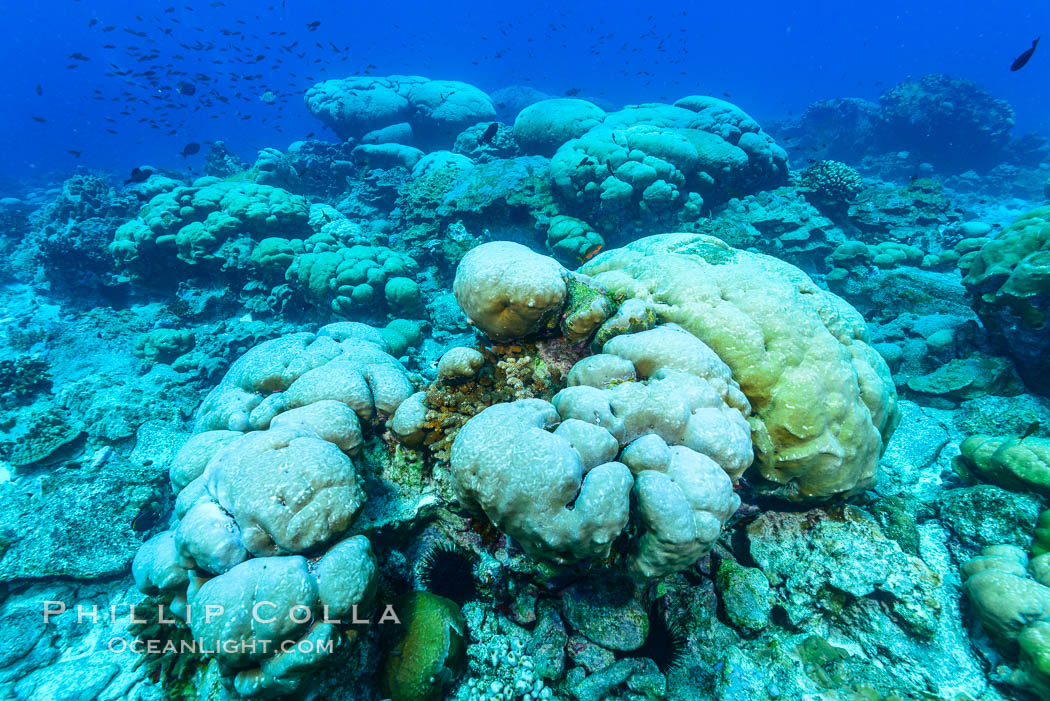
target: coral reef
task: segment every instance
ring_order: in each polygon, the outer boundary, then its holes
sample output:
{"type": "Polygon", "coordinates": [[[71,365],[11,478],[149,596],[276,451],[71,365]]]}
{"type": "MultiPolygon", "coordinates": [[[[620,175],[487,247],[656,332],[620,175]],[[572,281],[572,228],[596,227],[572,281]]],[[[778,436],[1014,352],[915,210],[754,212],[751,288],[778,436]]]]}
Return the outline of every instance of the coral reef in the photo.
{"type": "Polygon", "coordinates": [[[319,234],[304,241],[276,239],[266,239],[267,249],[277,252],[259,258],[260,265],[279,268],[290,257],[285,276],[303,291],[309,301],[345,317],[355,311],[385,308],[396,317],[420,317],[424,311],[418,285],[411,277],[419,268],[414,260],[387,247],[359,245],[341,246],[334,238],[319,234]]]}
{"type": "Polygon", "coordinates": [[[547,247],[559,260],[572,264],[582,263],[597,254],[604,246],[604,239],[585,222],[576,218],[565,215],[558,215],[550,219],[547,235],[547,247]]]}
{"type": "Polygon", "coordinates": [[[308,210],[305,201],[281,189],[242,181],[223,181],[216,178],[201,178],[190,187],[180,186],[154,196],[135,219],[118,228],[109,248],[121,267],[143,279],[156,284],[188,269],[179,265],[202,268],[206,270],[236,269],[244,266],[257,240],[276,234],[307,233],[308,210]]]}
{"type": "Polygon", "coordinates": [[[376,564],[368,538],[358,535],[344,538],[365,497],[353,458],[362,444],[362,427],[392,413],[414,390],[399,362],[385,352],[389,347],[381,332],[361,324],[347,322],[324,327],[316,334],[298,333],[258,345],[236,361],[197,411],[195,433],[174,458],[169,476],[176,493],[177,526],[154,537],[140,549],[133,566],[138,587],[147,595],[167,590],[174,596],[173,612],[188,623],[195,639],[209,641],[221,665],[231,672],[233,688],[246,697],[291,692],[331,651],[319,643],[339,640],[336,620],[368,606],[375,592],[376,564]],[[239,647],[223,648],[222,640],[269,641],[271,649],[249,654],[239,647]],[[214,620],[186,617],[186,607],[221,607],[227,614],[214,620]],[[247,615],[260,602],[275,608],[265,623],[247,615]],[[278,649],[277,642],[300,640],[299,646],[278,649]],[[309,618],[293,615],[298,608],[312,612],[309,618]]]}
{"type": "Polygon", "coordinates": [[[1035,436],[1015,437],[994,437],[980,434],[967,438],[960,446],[960,454],[952,464],[959,473],[973,480],[997,485],[1009,489],[1036,493],[1045,496],[1050,495],[1050,439],[1035,436]]]}
{"type": "Polygon", "coordinates": [[[51,388],[50,372],[48,363],[41,358],[29,355],[22,355],[13,360],[0,360],[0,406],[25,403],[39,393],[51,388]]]}
{"type": "Polygon", "coordinates": [[[613,539],[627,526],[630,495],[640,504],[638,533],[628,567],[640,576],[656,577],[691,565],[710,548],[722,524],[740,505],[731,483],[751,463],[750,439],[744,418],[750,407],[731,379],[729,371],[701,342],[676,327],[660,327],[649,331],[617,337],[606,344],[603,352],[578,363],[569,374],[569,386],[547,403],[530,399],[492,406],[467,422],[457,435],[450,457],[455,491],[466,508],[482,512],[535,558],[563,563],[608,556],[613,539]],[[619,365],[630,379],[612,384],[603,365],[619,365]]]}
{"type": "Polygon", "coordinates": [[[617,250],[601,254],[580,269],[617,296],[640,298],[656,304],[658,321],[677,323],[704,342],[727,364],[753,408],[750,420],[758,472],[785,496],[795,499],[820,499],[864,489],[873,483],[877,463],[897,422],[896,393],[884,360],[866,343],[868,336],[860,315],[839,298],[818,288],[804,273],[776,259],[731,248],[718,239],[700,235],[674,234],[644,238],[617,250]]]}
{"type": "MultiPolygon", "coordinates": [[[[756,449],[763,477],[784,486],[780,494],[797,499],[824,498],[870,485],[882,450],[897,421],[896,395],[883,360],[866,344],[858,315],[830,294],[810,309],[812,325],[803,333],[796,318],[788,335],[805,337],[811,353],[818,342],[830,350],[809,362],[831,376],[854,382],[849,413],[828,414],[807,445],[796,427],[791,411],[800,411],[810,423],[822,402],[815,396],[762,386],[738,348],[740,333],[720,340],[699,321],[721,329],[734,312],[754,323],[769,319],[760,303],[727,292],[731,280],[765,280],[768,313],[780,313],[788,300],[806,310],[799,288],[817,291],[803,274],[773,261],[731,249],[716,238],[681,235],[654,237],[602,256],[583,269],[595,278],[579,276],[521,246],[504,242],[481,245],[466,256],[458,268],[454,289],[466,314],[489,338],[505,341],[554,330],[557,322],[577,342],[596,334],[600,352],[576,362],[566,377],[567,387],[547,401],[532,398],[492,404],[457,426],[450,456],[454,490],[466,509],[482,513],[535,558],[563,564],[608,557],[613,542],[628,523],[629,493],[638,501],[640,521],[627,563],[633,574],[654,578],[689,566],[710,549],[722,524],[740,505],[731,485],[752,462],[752,437],[769,441],[756,449]],[[688,280],[724,281],[717,298],[735,305],[714,315],[683,304],[673,294],[688,294],[691,303],[712,295],[686,285],[688,280]],[[655,303],[664,308],[649,315],[624,310],[655,303]],[[648,275],[657,275],[665,296],[653,296],[648,275]],[[839,435],[850,439],[830,451],[826,444],[839,435]],[[836,355],[841,358],[837,375],[825,363],[836,355]],[[702,276],[692,271],[697,263],[711,267],[702,276]],[[797,444],[775,446],[789,434],[797,444]],[[619,299],[621,309],[614,314],[609,299],[619,299]],[[719,345],[710,347],[703,342],[705,335],[719,345]]],[[[485,356],[462,349],[439,362],[439,384],[453,387],[478,375],[485,356]]],[[[429,392],[408,403],[394,422],[398,435],[417,445],[427,433],[429,392]]],[[[814,388],[792,380],[793,390],[814,388]]],[[[835,391],[842,392],[842,380],[833,380],[835,391]]],[[[749,285],[747,294],[755,298],[759,290],[749,285]]],[[[792,364],[806,364],[805,354],[792,364]]]]}
{"type": "Polygon", "coordinates": [[[560,146],[568,141],[582,136],[592,128],[600,124],[605,119],[605,112],[599,107],[585,100],[570,98],[557,98],[533,103],[520,111],[514,121],[513,130],[514,139],[523,151],[549,157],[553,156],[560,146]]]}
{"type": "Polygon", "coordinates": [[[397,639],[387,654],[381,676],[381,686],[391,701],[435,701],[443,697],[443,687],[453,680],[463,662],[465,623],[457,605],[448,599],[426,592],[413,592],[400,599],[396,607],[402,620],[397,639]]]}
{"type": "Polygon", "coordinates": [[[1008,103],[993,97],[977,84],[962,78],[953,78],[940,74],[928,74],[916,80],[905,81],[886,91],[879,97],[880,113],[878,134],[890,149],[913,149],[923,160],[947,169],[980,168],[995,164],[1001,159],[1013,125],[1013,110],[1008,103]]]}
{"type": "Polygon", "coordinates": [[[306,105],[312,114],[333,128],[342,140],[353,139],[368,143],[383,143],[387,128],[403,125],[403,132],[395,141],[404,144],[416,144],[429,147],[450,147],[458,134],[476,123],[495,119],[496,113],[491,99],[476,87],[457,81],[428,79],[421,76],[395,76],[384,77],[356,77],[320,82],[307,91],[305,97],[306,105]]]}
{"type": "MultiPolygon", "coordinates": [[[[369,74],[328,81],[319,66],[305,99],[319,130],[278,147],[227,138],[129,173],[90,171],[90,147],[76,169],[0,181],[0,432],[0,698],[142,699],[344,698],[435,699],[1014,699],[1050,696],[1050,509],[1050,406],[1046,382],[1048,140],[1036,134],[1011,140],[1012,110],[971,82],[938,76],[903,81],[875,103],[851,98],[819,101],[799,116],[759,124],[730,101],[696,95],[627,107],[582,81],[558,97],[518,84],[487,94],[464,82],[369,74]],[[69,605],[40,626],[40,602],[69,605]]],[[[293,96],[272,87],[261,94],[266,126],[293,96]]],[[[197,77],[200,100],[216,95],[197,77]]],[[[598,45],[613,36],[594,22],[598,45]]]]}
{"type": "Polygon", "coordinates": [[[1004,681],[1041,697],[1050,694],[1050,676],[1047,672],[1047,661],[1050,654],[1050,560],[1045,554],[1029,556],[1023,549],[1012,545],[993,545],[983,549],[980,555],[966,562],[962,568],[963,588],[977,616],[995,642],[1018,652],[1018,666],[1015,670],[998,671],[997,675],[1004,681]]]}
{"type": "Polygon", "coordinates": [[[820,208],[843,214],[863,188],[863,180],[857,171],[844,163],[837,161],[823,160],[812,164],[801,173],[798,181],[806,193],[807,198],[820,208]]]}
{"type": "Polygon", "coordinates": [[[992,337],[1013,358],[1026,382],[1032,389],[1045,395],[1050,394],[1050,337],[1047,318],[1050,313],[1050,208],[1044,207],[1027,213],[986,243],[973,255],[960,258],[959,265],[968,267],[963,282],[972,295],[974,308],[992,337]]]}
{"type": "Polygon", "coordinates": [[[708,97],[693,96],[681,99],[673,105],[652,104],[630,107],[607,115],[601,123],[559,147],[551,161],[552,189],[570,212],[609,231],[646,219],[650,226],[699,218],[702,209],[729,198],[731,192],[740,194],[780,184],[787,176],[786,155],[749,115],[728,102],[708,97]]]}

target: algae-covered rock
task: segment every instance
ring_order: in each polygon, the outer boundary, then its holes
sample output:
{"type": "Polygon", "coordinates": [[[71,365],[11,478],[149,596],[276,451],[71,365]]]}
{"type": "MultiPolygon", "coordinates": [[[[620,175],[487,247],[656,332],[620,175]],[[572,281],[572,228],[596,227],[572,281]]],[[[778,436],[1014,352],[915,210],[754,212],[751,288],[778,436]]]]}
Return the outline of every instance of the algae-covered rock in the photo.
{"type": "Polygon", "coordinates": [[[41,410],[32,410],[25,415],[20,430],[13,431],[8,440],[0,444],[0,454],[14,466],[27,466],[47,460],[64,448],[72,444],[83,434],[84,428],[79,422],[69,416],[69,412],[56,408],[41,410]]]}
{"type": "Polygon", "coordinates": [[[144,535],[133,527],[140,513],[154,519],[166,489],[164,484],[166,467],[158,454],[148,460],[144,455],[132,461],[109,452],[99,454],[100,469],[93,470],[86,464],[78,469],[63,469],[39,476],[39,483],[33,490],[9,482],[0,485],[0,497],[6,506],[0,513],[0,582],[55,577],[87,579],[115,577],[127,572],[144,535]]]}
{"type": "Polygon", "coordinates": [[[182,354],[192,350],[195,344],[195,339],[192,331],[177,329],[156,329],[143,335],[138,339],[134,353],[149,364],[160,363],[170,363],[182,354]]]}
{"type": "Polygon", "coordinates": [[[571,628],[595,643],[610,650],[627,651],[634,650],[642,646],[649,631],[649,622],[646,611],[635,595],[635,589],[629,580],[615,579],[603,579],[599,581],[584,581],[568,587],[562,597],[562,611],[566,621],[571,628]]]}
{"type": "Polygon", "coordinates": [[[1039,499],[1033,495],[1016,493],[991,485],[979,485],[945,491],[937,498],[936,505],[940,520],[955,537],[963,557],[973,556],[984,547],[1003,543],[1023,547],[1027,546],[1033,535],[1033,526],[1042,507],[1039,499]]]}
{"type": "Polygon", "coordinates": [[[965,359],[954,358],[927,374],[907,379],[907,388],[923,397],[958,401],[976,398],[987,394],[1008,395],[1019,394],[1023,389],[1009,360],[994,356],[976,355],[965,359]]]}
{"type": "Polygon", "coordinates": [[[458,606],[450,600],[427,592],[413,592],[400,598],[394,605],[401,623],[396,640],[385,656],[381,676],[381,686],[392,701],[436,701],[443,698],[443,690],[458,674],[464,660],[464,640],[466,624],[458,606]]]}
{"type": "Polygon", "coordinates": [[[587,676],[570,672],[566,680],[573,696],[580,701],[601,701],[605,699],[628,698],[650,699],[654,700],[664,698],[666,693],[666,679],[651,659],[642,657],[621,659],[609,667],[587,676]]]}
{"type": "Polygon", "coordinates": [[[886,536],[896,541],[904,552],[919,557],[920,535],[916,520],[917,514],[927,511],[919,501],[910,495],[882,497],[872,502],[867,508],[886,536]]]}
{"type": "Polygon", "coordinates": [[[1006,397],[994,395],[987,395],[962,403],[954,416],[954,424],[965,435],[985,434],[990,435],[1011,435],[1019,437],[1031,432],[1032,427],[1050,427],[1050,401],[1031,394],[1021,394],[1016,396],[1006,397]]]}
{"type": "Polygon", "coordinates": [[[835,592],[844,592],[854,597],[882,598],[910,633],[929,637],[937,630],[940,604],[936,595],[942,578],[918,558],[903,551],[898,543],[884,535],[875,521],[854,506],[844,506],[799,513],[766,512],[747,528],[751,554],[779,595],[791,620],[801,622],[820,610],[833,615],[846,604],[835,592]]]}
{"type": "Polygon", "coordinates": [[[717,585],[726,614],[733,625],[747,635],[760,632],[768,627],[771,613],[775,600],[768,580],[760,569],[742,566],[727,557],[719,562],[716,578],[717,585]]]}

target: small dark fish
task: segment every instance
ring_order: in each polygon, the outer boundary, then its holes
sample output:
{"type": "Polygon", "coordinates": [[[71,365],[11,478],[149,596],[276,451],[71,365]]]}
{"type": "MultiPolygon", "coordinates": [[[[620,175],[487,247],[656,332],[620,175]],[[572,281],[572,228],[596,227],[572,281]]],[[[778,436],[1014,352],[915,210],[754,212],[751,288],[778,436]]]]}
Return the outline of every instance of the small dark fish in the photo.
{"type": "Polygon", "coordinates": [[[153,173],[153,171],[147,168],[139,168],[135,167],[132,171],[128,180],[123,181],[125,185],[133,183],[141,183],[147,180],[153,173]]]}
{"type": "Polygon", "coordinates": [[[321,21],[314,21],[307,24],[308,31],[312,32],[319,28],[321,21]]]}
{"type": "Polygon", "coordinates": [[[195,142],[191,142],[186,145],[181,153],[180,153],[184,158],[197,153],[200,151],[200,144],[195,142]]]}
{"type": "Polygon", "coordinates": [[[1036,38],[1033,42],[1031,47],[1018,56],[1010,66],[1010,71],[1017,71],[1024,67],[1029,61],[1033,55],[1040,38],[1036,38]]]}
{"type": "Polygon", "coordinates": [[[69,54],[68,58],[75,60],[82,61],[90,61],[91,59],[79,52],[73,52],[75,53],[69,54]]]}
{"type": "Polygon", "coordinates": [[[328,213],[326,211],[322,210],[321,214],[326,223],[332,223],[332,219],[328,213]]]}
{"type": "Polygon", "coordinates": [[[1039,431],[1041,427],[1040,421],[1036,420],[1031,423],[1027,428],[1021,437],[1021,441],[1033,435],[1039,431]]]}
{"type": "Polygon", "coordinates": [[[157,523],[159,518],[156,511],[150,504],[143,507],[133,519],[131,525],[133,530],[140,533],[152,529],[157,523]]]}
{"type": "Polygon", "coordinates": [[[31,118],[35,121],[40,123],[44,123],[47,122],[47,119],[37,116],[32,116],[31,118]]]}
{"type": "Polygon", "coordinates": [[[578,88],[572,87],[574,88],[567,89],[564,94],[567,96],[576,96],[582,91],[578,88]]]}
{"type": "Polygon", "coordinates": [[[38,96],[42,96],[43,92],[42,85],[38,83],[36,86],[36,93],[38,96]]]}
{"type": "Polygon", "coordinates": [[[81,156],[81,152],[76,150],[68,150],[67,152],[72,155],[76,158],[80,158],[81,156]]]}
{"type": "Polygon", "coordinates": [[[180,94],[190,96],[195,94],[196,90],[196,86],[192,83],[187,81],[184,81],[178,84],[178,91],[180,94]]]}
{"type": "Polygon", "coordinates": [[[492,122],[486,129],[481,136],[479,140],[480,143],[490,143],[497,133],[498,129],[498,122],[492,122]]]}
{"type": "Polygon", "coordinates": [[[93,18],[89,20],[88,27],[90,28],[95,26],[100,21],[96,18],[93,18]]]}

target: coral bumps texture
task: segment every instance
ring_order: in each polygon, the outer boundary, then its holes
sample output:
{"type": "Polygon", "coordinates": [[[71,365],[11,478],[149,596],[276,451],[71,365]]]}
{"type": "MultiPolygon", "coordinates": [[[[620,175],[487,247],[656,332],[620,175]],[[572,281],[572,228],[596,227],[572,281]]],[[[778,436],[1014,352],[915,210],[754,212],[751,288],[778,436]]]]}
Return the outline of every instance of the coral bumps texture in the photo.
{"type": "Polygon", "coordinates": [[[677,323],[708,345],[729,368],[752,407],[751,425],[758,471],[789,498],[819,499],[866,489],[874,484],[877,466],[888,439],[899,420],[896,392],[884,360],[867,344],[867,333],[859,313],[838,297],[818,287],[799,269],[768,256],[735,250],[713,237],[681,233],[643,238],[620,249],[601,254],[580,269],[616,295],[653,302],[659,321],[677,323]]]}
{"type": "Polygon", "coordinates": [[[458,81],[430,79],[418,76],[395,76],[384,77],[356,77],[324,81],[307,91],[305,101],[311,113],[333,128],[341,138],[376,142],[387,140],[436,147],[450,147],[459,133],[478,122],[495,119],[496,113],[490,97],[474,86],[458,81]],[[384,135],[382,130],[404,124],[396,139],[390,139],[390,132],[384,135]]]}
{"type": "Polygon", "coordinates": [[[980,555],[964,563],[961,569],[963,588],[977,616],[996,642],[1019,649],[1020,667],[1010,674],[1009,681],[1043,698],[1050,694],[1050,554],[1033,554],[1032,558],[1021,548],[1011,545],[993,545],[983,549],[980,555]]]}
{"type": "MultiPolygon", "coordinates": [[[[278,5],[209,41],[192,16],[215,18],[236,8],[143,7],[138,22],[88,19],[102,2],[71,4],[84,46],[67,47],[63,76],[107,73],[68,139],[57,133],[70,92],[43,78],[26,115],[14,94],[7,115],[44,138],[22,154],[35,171],[17,179],[18,157],[5,159],[0,189],[0,699],[306,699],[651,701],[657,699],[1014,699],[1050,696],[1050,457],[1046,306],[1050,139],[1010,136],[1010,108],[971,82],[934,75],[882,91],[881,103],[833,99],[776,120],[760,98],[783,99],[768,70],[752,74],[770,89],[733,88],[769,117],[761,126],[737,105],[708,96],[658,97],[666,65],[690,91],[715,89],[687,64],[715,45],[693,46],[688,14],[710,31],[718,6],[658,12],[626,43],[610,23],[635,20],[607,8],[583,41],[569,43],[569,25],[539,26],[520,51],[505,44],[545,13],[529,6],[517,24],[488,22],[476,43],[463,19],[448,45],[476,52],[476,77],[489,81],[527,53],[536,82],[493,91],[450,80],[368,74],[318,83],[305,98],[318,123],[295,124],[291,85],[334,74],[335,62],[406,47],[425,57],[419,42],[335,43],[356,3],[328,3],[304,35],[256,28],[278,5]],[[605,86],[540,66],[562,40],[568,51],[618,63],[605,86]],[[122,173],[98,171],[97,148],[135,133],[152,135],[111,154],[122,173]],[[189,69],[162,45],[199,29],[182,49],[207,65],[189,69]],[[40,599],[70,604],[56,625],[40,626],[40,599]],[[120,639],[164,648],[163,654],[124,654],[105,644],[120,639]],[[239,123],[224,146],[212,120],[228,107],[239,123]],[[142,69],[103,68],[125,49],[142,69]],[[660,41],[660,55],[636,72],[646,42],[660,41]],[[267,132],[295,141],[279,148],[251,141],[267,132]],[[291,83],[265,74],[302,61],[291,83]],[[57,178],[45,153],[66,148],[57,178]],[[80,603],[117,616],[77,615],[80,603]],[[223,98],[232,79],[248,90],[223,98]],[[89,39],[115,42],[100,55],[89,39]],[[128,88],[109,100],[107,82],[128,88]]],[[[1018,85],[1040,80],[1045,50],[1019,75],[1005,71],[1012,47],[994,70],[1018,85]]],[[[399,4],[398,23],[416,19],[399,4]]]]}
{"type": "Polygon", "coordinates": [[[467,254],[457,272],[455,290],[465,313],[488,336],[505,341],[554,332],[547,318],[568,318],[577,307],[587,308],[593,316],[587,327],[605,339],[598,353],[581,358],[568,373],[568,386],[546,401],[535,398],[493,405],[467,421],[455,438],[450,457],[455,491],[466,509],[481,512],[537,559],[561,563],[608,557],[613,541],[633,522],[628,571],[640,577],[657,577],[686,568],[710,550],[724,523],[740,505],[732,485],[757,458],[759,472],[784,497],[796,500],[827,499],[873,486],[878,462],[898,420],[895,391],[883,359],[868,345],[862,319],[846,302],[816,287],[801,271],[776,259],[736,250],[710,236],[672,234],[647,238],[602,255],[575,274],[524,247],[503,242],[485,244],[467,254]],[[632,324],[622,325],[623,309],[640,305],[652,311],[632,324]],[[576,299],[618,300],[620,311],[576,299]]]}
{"type": "Polygon", "coordinates": [[[963,281],[973,296],[974,308],[993,335],[1015,359],[1019,370],[1031,386],[1044,395],[1050,394],[1050,265],[1050,207],[1041,207],[1025,214],[987,243],[974,255],[965,257],[969,267],[963,281]]]}
{"type": "MultiPolygon", "coordinates": [[[[699,213],[705,201],[723,201],[733,194],[778,185],[787,177],[787,155],[742,109],[716,98],[694,96],[681,99],[673,105],[654,103],[628,107],[605,116],[599,124],[559,147],[551,160],[551,177],[554,191],[570,210],[596,223],[608,223],[626,215],[635,220],[642,214],[658,219],[684,207],[686,212],[699,213]]],[[[545,105],[555,111],[548,119],[557,126],[555,133],[567,134],[594,116],[584,110],[582,121],[576,105],[571,113],[561,100],[535,105],[532,110],[545,105]]],[[[539,117],[526,114],[515,130],[531,134],[530,127],[539,117]]]]}
{"type": "Polygon", "coordinates": [[[247,653],[236,646],[217,655],[240,695],[271,696],[293,691],[308,671],[321,663],[328,653],[315,643],[337,639],[338,629],[320,614],[334,620],[370,603],[375,590],[376,563],[367,537],[345,537],[365,498],[354,460],[362,441],[362,426],[393,412],[414,390],[403,367],[385,351],[390,347],[381,332],[353,321],[323,327],[318,333],[296,333],[255,346],[235,363],[197,411],[195,431],[173,460],[169,478],[176,493],[177,525],[143,544],[133,566],[137,586],[145,593],[165,591],[175,594],[174,614],[186,618],[186,606],[221,606],[227,613],[212,620],[189,617],[192,635],[203,643],[269,641],[272,646],[247,653]],[[249,613],[261,602],[271,602],[266,617],[274,622],[262,623],[249,613]],[[310,641],[289,651],[278,651],[278,641],[310,641]],[[311,613],[305,623],[290,614],[298,607],[311,613]]]}
{"type": "Polygon", "coordinates": [[[689,567],[710,550],[723,524],[741,504],[731,482],[750,465],[752,453],[746,417],[748,403],[731,379],[729,369],[699,340],[677,327],[665,326],[636,334],[622,335],[607,343],[603,353],[580,361],[573,370],[577,383],[556,394],[550,403],[531,398],[490,407],[466,423],[453,444],[451,459],[455,491],[466,508],[482,512],[538,559],[562,563],[608,556],[612,543],[629,523],[632,495],[638,509],[628,570],[643,577],[657,577],[689,567]],[[618,366],[622,372],[615,382],[600,367],[618,366]]]}
{"type": "Polygon", "coordinates": [[[203,178],[188,187],[181,186],[156,194],[140,212],[139,217],[118,228],[110,250],[120,264],[136,272],[147,273],[170,268],[174,260],[190,265],[220,264],[248,256],[253,246],[252,241],[276,234],[291,235],[308,233],[307,223],[309,213],[306,201],[279,188],[247,182],[222,181],[216,178],[203,178]]]}

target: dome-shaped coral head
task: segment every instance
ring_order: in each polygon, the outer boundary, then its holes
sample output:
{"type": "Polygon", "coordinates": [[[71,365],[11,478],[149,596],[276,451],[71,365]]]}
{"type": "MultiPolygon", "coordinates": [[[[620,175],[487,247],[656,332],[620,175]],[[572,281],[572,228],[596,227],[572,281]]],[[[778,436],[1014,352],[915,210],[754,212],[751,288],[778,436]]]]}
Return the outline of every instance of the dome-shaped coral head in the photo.
{"type": "Polygon", "coordinates": [[[819,207],[835,210],[845,210],[863,189],[863,181],[857,170],[842,162],[830,160],[821,160],[812,164],[799,175],[799,184],[805,189],[807,198],[819,207]]]}
{"type": "Polygon", "coordinates": [[[458,303],[473,324],[493,341],[504,341],[522,338],[556,322],[567,297],[567,272],[555,259],[535,253],[523,245],[510,242],[491,242],[473,249],[464,256],[457,269],[453,289],[458,303]]]}
{"type": "Polygon", "coordinates": [[[588,357],[571,371],[569,385],[549,403],[535,398],[491,406],[468,421],[458,433],[451,452],[453,485],[463,506],[483,513],[535,559],[561,564],[609,557],[614,540],[630,532],[626,568],[636,577],[651,578],[688,568],[711,549],[724,523],[741,504],[731,482],[750,465],[753,455],[746,415],[751,408],[724,365],[702,342],[677,326],[670,325],[610,339],[601,354],[588,357]]]}
{"type": "MultiPolygon", "coordinates": [[[[817,287],[801,270],[774,258],[735,250],[714,237],[686,234],[653,236],[601,255],[575,273],[621,309],[596,316],[592,347],[600,340],[599,353],[580,360],[568,374],[568,386],[548,402],[532,398],[490,406],[466,422],[457,435],[450,456],[454,490],[465,508],[485,515],[534,558],[560,564],[608,557],[622,534],[630,552],[623,561],[633,576],[656,577],[690,567],[712,547],[722,526],[741,504],[732,484],[755,461],[757,482],[780,497],[798,501],[827,499],[867,489],[874,484],[877,463],[898,420],[896,392],[886,363],[868,344],[863,318],[842,299],[817,287]],[[626,320],[620,312],[630,306],[641,307],[626,320]]],[[[512,260],[522,258],[557,282],[557,263],[515,244],[494,243],[473,250],[457,273],[457,297],[470,317],[507,338],[535,329],[531,324],[510,325],[536,309],[549,280],[520,275],[512,260]],[[518,305],[506,324],[499,320],[518,305]]]]}
{"type": "Polygon", "coordinates": [[[644,238],[595,258],[580,269],[619,298],[640,298],[652,303],[659,321],[676,323],[709,346],[727,366],[751,405],[750,425],[757,470],[780,497],[796,500],[823,500],[873,487],[878,462],[899,420],[896,391],[887,364],[869,344],[863,317],[844,300],[818,287],[804,272],[787,263],[765,255],[736,250],[714,237],[689,234],[668,234],[644,238]]]}

